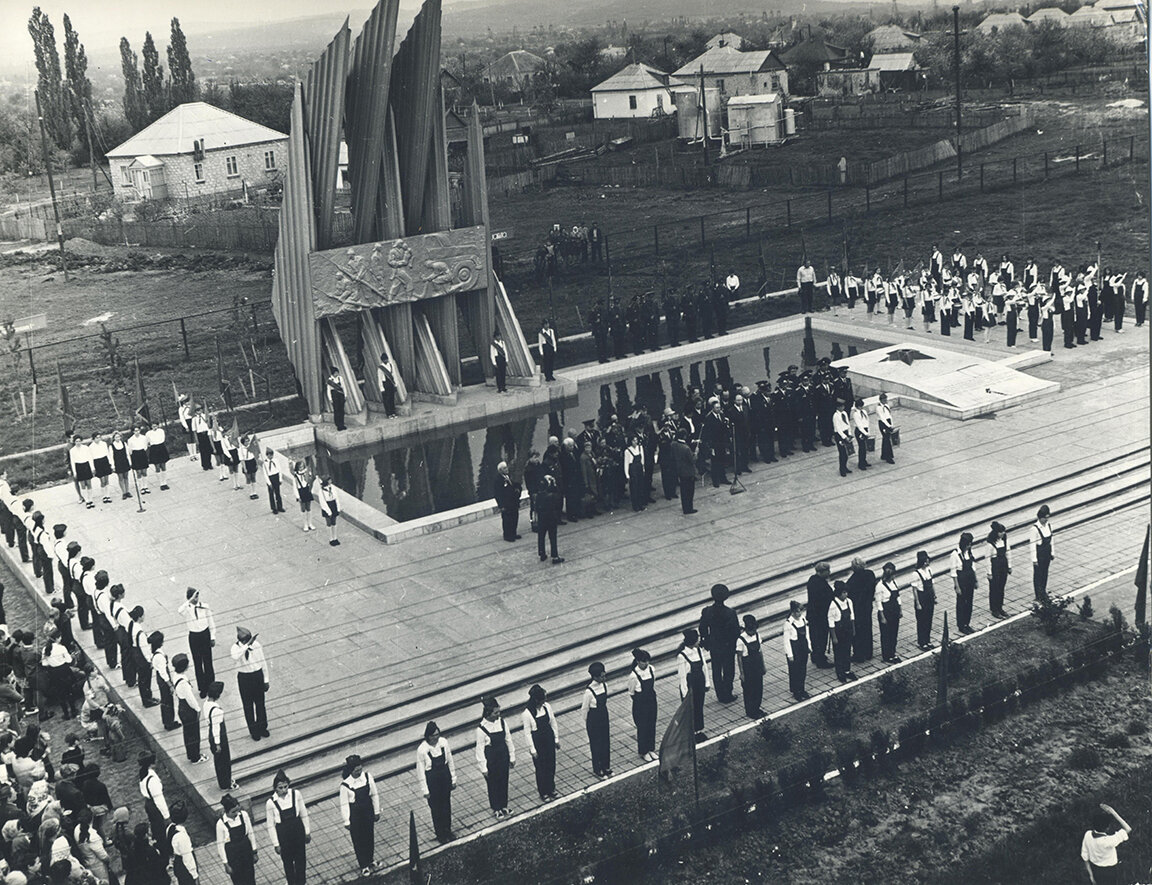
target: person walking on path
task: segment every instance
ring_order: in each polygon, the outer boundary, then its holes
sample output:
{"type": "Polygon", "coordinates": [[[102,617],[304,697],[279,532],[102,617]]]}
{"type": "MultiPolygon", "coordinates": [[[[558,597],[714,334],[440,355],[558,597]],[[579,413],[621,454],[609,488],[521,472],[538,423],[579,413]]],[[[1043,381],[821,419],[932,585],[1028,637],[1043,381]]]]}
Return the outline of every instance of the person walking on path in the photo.
{"type": "Polygon", "coordinates": [[[785,622],[782,636],[789,677],[789,690],[797,701],[807,700],[810,696],[805,689],[807,662],[809,651],[808,635],[809,625],[805,614],[806,606],[801,600],[791,600],[790,605],[790,613],[785,622]]]}
{"type": "Polygon", "coordinates": [[[632,715],[637,735],[637,749],[639,757],[646,761],[653,761],[657,758],[655,753],[656,745],[655,741],[657,714],[657,700],[655,692],[655,675],[650,654],[642,648],[635,648],[632,653],[634,661],[631,671],[628,690],[632,703],[632,715]]]}
{"type": "Polygon", "coordinates": [[[1053,549],[1053,530],[1049,520],[1051,509],[1045,504],[1038,509],[1036,521],[1030,531],[1030,544],[1033,575],[1034,594],[1037,601],[1043,601],[1047,596],[1047,587],[1050,563],[1054,560],[1053,549]]]}
{"type": "Polygon", "coordinates": [[[208,760],[201,753],[201,710],[195,692],[188,678],[189,659],[187,655],[180,653],[172,657],[170,666],[174,675],[172,690],[177,706],[178,716],[183,729],[183,736],[187,759],[195,765],[208,760]]]}
{"type": "Polygon", "coordinates": [[[1006,527],[998,521],[992,521],[985,545],[985,550],[989,595],[989,608],[993,616],[1001,619],[1007,617],[1003,607],[1005,588],[1008,576],[1011,572],[1010,557],[1010,547],[1007,537],[1006,527]]]}
{"type": "Polygon", "coordinates": [[[892,664],[900,663],[902,659],[895,653],[902,611],[900,596],[901,589],[896,579],[896,566],[888,561],[882,568],[882,576],[875,595],[875,606],[880,636],[881,654],[883,662],[892,664]]]}
{"type": "Polygon", "coordinates": [[[306,845],[311,842],[311,827],[307,805],[300,791],[292,787],[290,779],[282,769],[276,772],[273,782],[273,793],[266,803],[266,819],[269,839],[275,853],[281,857],[287,885],[305,885],[306,855],[306,845]]]}
{"type": "Polygon", "coordinates": [[[456,774],[450,746],[442,736],[439,728],[433,720],[427,724],[423,740],[416,750],[416,775],[422,793],[429,805],[435,834],[438,842],[445,843],[455,838],[451,828],[451,794],[456,786],[456,774]]]}
{"type": "Polygon", "coordinates": [[[238,801],[230,794],[222,796],[221,805],[223,813],[216,823],[216,839],[218,851],[226,872],[234,885],[255,885],[255,867],[258,860],[258,853],[256,832],[248,813],[241,808],[238,801]]]}
{"type": "Polygon", "coordinates": [[[502,716],[498,701],[493,697],[486,697],[482,699],[483,715],[476,729],[475,756],[480,770],[486,781],[489,804],[497,820],[509,817],[508,798],[508,785],[509,771],[515,764],[515,749],[508,726],[502,716]]]}
{"type": "Polygon", "coordinates": [[[766,715],[761,706],[763,695],[763,681],[765,669],[757,619],[752,614],[743,616],[743,629],[738,638],[738,646],[742,692],[746,716],[751,719],[758,719],[766,715]]]}
{"type": "Polygon", "coordinates": [[[537,684],[530,687],[527,705],[521,716],[526,745],[534,764],[537,789],[541,800],[547,802],[557,798],[555,779],[557,751],[560,745],[557,722],[544,688],[537,684]]]}
{"type": "Polygon", "coordinates": [[[202,716],[205,721],[209,747],[212,754],[218,788],[225,791],[238,790],[239,786],[233,778],[231,756],[224,710],[219,702],[225,686],[222,681],[214,681],[207,689],[207,701],[202,709],[202,716]]]}
{"type": "Polygon", "coordinates": [[[696,629],[691,628],[683,632],[683,640],[677,655],[678,667],[678,679],[681,700],[691,692],[693,700],[693,726],[697,743],[705,740],[703,707],[705,693],[710,689],[706,654],[700,647],[700,637],[696,629]]]}
{"type": "Polygon", "coordinates": [[[711,661],[712,681],[718,701],[728,704],[736,699],[733,692],[737,643],[740,632],[740,624],[736,612],[725,604],[731,593],[726,585],[718,583],[711,588],[713,603],[702,610],[699,625],[699,634],[702,647],[709,652],[711,661]]]}
{"type": "Polygon", "coordinates": [[[270,737],[267,721],[265,698],[269,688],[269,670],[262,646],[255,635],[243,626],[236,628],[237,639],[230,651],[232,659],[237,662],[237,682],[246,722],[253,740],[257,741],[265,737],[270,737]]]}
{"type": "Polygon", "coordinates": [[[917,643],[919,648],[926,651],[936,647],[930,640],[936,600],[933,575],[930,565],[930,557],[926,551],[919,551],[916,558],[915,579],[913,586],[913,598],[917,631],[917,643]]]}
{"type": "Polygon", "coordinates": [[[361,877],[371,876],[375,867],[374,860],[374,826],[380,815],[379,798],[376,783],[372,775],[365,770],[360,755],[353,754],[346,758],[340,788],[340,804],[343,823],[350,835],[357,864],[361,877]]]}
{"type": "Polygon", "coordinates": [[[186,599],[178,609],[178,613],[184,615],[188,631],[188,644],[193,663],[197,689],[201,698],[205,697],[209,686],[215,681],[215,675],[212,650],[216,642],[216,626],[211,609],[201,602],[200,590],[189,586],[186,591],[186,599]]]}
{"type": "Polygon", "coordinates": [[[851,668],[851,653],[853,638],[855,617],[852,602],[848,597],[847,587],[844,582],[837,581],[834,586],[834,597],[831,604],[828,608],[826,617],[833,647],[834,665],[837,677],[841,683],[857,679],[851,668]]]}
{"type": "Polygon", "coordinates": [[[597,777],[603,779],[614,775],[610,763],[610,740],[609,719],[607,705],[606,670],[602,662],[597,661],[590,664],[588,670],[591,680],[584,692],[581,709],[581,714],[585,721],[589,744],[593,770],[597,777]]]}
{"type": "Polygon", "coordinates": [[[969,532],[964,532],[960,537],[957,548],[951,554],[950,564],[956,595],[956,621],[958,630],[966,635],[975,632],[970,623],[977,580],[971,548],[974,536],[969,532]]]}
{"type": "Polygon", "coordinates": [[[1100,803],[1098,812],[1094,815],[1091,829],[1085,832],[1081,846],[1081,857],[1085,864],[1091,885],[1118,885],[1127,879],[1122,879],[1116,847],[1129,839],[1132,828],[1110,805],[1100,803]]]}

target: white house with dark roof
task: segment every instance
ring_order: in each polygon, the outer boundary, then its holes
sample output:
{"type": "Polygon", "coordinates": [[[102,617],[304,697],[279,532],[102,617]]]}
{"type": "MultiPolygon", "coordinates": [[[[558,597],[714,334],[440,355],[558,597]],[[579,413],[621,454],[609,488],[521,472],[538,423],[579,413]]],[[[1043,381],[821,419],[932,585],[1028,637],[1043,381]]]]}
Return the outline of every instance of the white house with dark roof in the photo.
{"type": "Polygon", "coordinates": [[[204,102],[192,102],[178,106],[126,141],[107,153],[116,198],[128,201],[147,199],[187,199],[217,193],[264,187],[278,180],[287,161],[288,136],[204,102]]]}
{"type": "Polygon", "coordinates": [[[669,75],[643,63],[629,65],[591,89],[595,119],[644,118],[672,113],[674,109],[669,83],[669,75]]]}
{"type": "Polygon", "coordinates": [[[741,52],[729,46],[718,46],[708,50],[673,73],[672,78],[679,83],[699,87],[700,73],[703,69],[705,88],[714,88],[718,90],[723,100],[736,95],[756,95],[770,93],[788,93],[788,74],[784,64],[772,50],[741,52]]]}

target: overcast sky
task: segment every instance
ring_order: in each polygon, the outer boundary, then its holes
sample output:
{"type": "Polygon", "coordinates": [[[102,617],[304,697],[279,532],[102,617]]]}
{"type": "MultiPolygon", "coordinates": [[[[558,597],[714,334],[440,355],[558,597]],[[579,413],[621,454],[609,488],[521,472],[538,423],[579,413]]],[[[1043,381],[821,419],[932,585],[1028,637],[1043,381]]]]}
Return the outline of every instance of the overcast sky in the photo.
{"type": "MultiPolygon", "coordinates": [[[[222,26],[232,26],[311,16],[326,12],[346,12],[369,9],[376,0],[220,0],[72,0],[0,0],[0,60],[5,68],[14,60],[32,61],[31,41],[27,31],[27,22],[33,7],[38,4],[51,19],[62,54],[63,34],[62,15],[68,14],[90,56],[117,51],[120,36],[128,36],[137,53],[145,31],[150,31],[161,48],[167,45],[171,17],[178,17],[187,34],[214,30],[222,26]]],[[[404,0],[402,9],[415,11],[419,0],[404,0]]]]}

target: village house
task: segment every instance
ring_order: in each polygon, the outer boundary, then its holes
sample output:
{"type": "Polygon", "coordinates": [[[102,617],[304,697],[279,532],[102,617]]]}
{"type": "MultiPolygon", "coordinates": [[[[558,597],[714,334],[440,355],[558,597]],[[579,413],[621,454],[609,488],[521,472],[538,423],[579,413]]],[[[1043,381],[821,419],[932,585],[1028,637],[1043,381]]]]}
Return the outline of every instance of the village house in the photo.
{"type": "Polygon", "coordinates": [[[673,73],[672,77],[680,83],[699,87],[702,69],[705,89],[715,88],[725,102],[731,96],[773,93],[788,94],[788,73],[785,66],[772,50],[741,52],[729,46],[718,46],[708,50],[673,73]]]}
{"type": "Polygon", "coordinates": [[[595,119],[644,118],[671,113],[674,109],[669,83],[669,75],[643,63],[629,65],[591,89],[595,119]]]}

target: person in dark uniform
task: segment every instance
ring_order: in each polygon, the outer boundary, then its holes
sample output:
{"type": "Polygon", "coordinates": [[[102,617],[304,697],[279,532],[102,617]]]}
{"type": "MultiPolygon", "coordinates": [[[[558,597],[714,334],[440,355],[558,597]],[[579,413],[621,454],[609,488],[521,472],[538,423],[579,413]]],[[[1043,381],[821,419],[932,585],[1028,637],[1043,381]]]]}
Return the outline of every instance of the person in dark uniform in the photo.
{"type": "Polygon", "coordinates": [[[266,819],[269,836],[273,849],[281,858],[287,885],[305,885],[306,857],[306,845],[311,842],[310,816],[306,803],[300,791],[292,787],[291,781],[282,769],[274,775],[272,796],[266,801],[266,819]]]}
{"type": "Polygon", "coordinates": [[[827,657],[827,648],[829,636],[827,616],[828,609],[832,602],[834,594],[833,589],[828,579],[831,572],[829,563],[822,561],[815,564],[814,574],[809,577],[807,583],[807,609],[813,612],[813,619],[809,621],[810,629],[811,656],[813,664],[818,668],[826,669],[832,666],[827,657]]]}
{"type": "Polygon", "coordinates": [[[611,777],[613,773],[610,763],[610,742],[609,721],[607,705],[606,671],[603,663],[597,661],[590,664],[588,670],[591,680],[584,692],[581,709],[581,714],[585,721],[594,773],[601,778],[611,777]]]}
{"type": "Polygon", "coordinates": [[[537,496],[536,504],[538,553],[541,562],[546,561],[545,538],[549,540],[552,564],[561,564],[566,560],[558,554],[557,531],[561,518],[564,500],[556,484],[555,478],[550,474],[544,476],[543,485],[537,496]]]}
{"type": "Polygon", "coordinates": [[[584,486],[580,462],[581,453],[576,447],[575,441],[570,437],[566,437],[560,451],[561,478],[563,485],[565,504],[565,514],[568,522],[577,522],[583,514],[583,506],[584,486]]]}
{"type": "Polygon", "coordinates": [[[554,381],[555,358],[557,350],[557,340],[555,331],[549,319],[545,319],[539,332],[537,341],[541,362],[541,368],[546,382],[554,381]]]}
{"type": "Polygon", "coordinates": [[[241,808],[238,801],[230,794],[222,796],[221,805],[223,812],[216,825],[217,846],[226,871],[230,877],[233,885],[255,885],[255,868],[258,858],[256,833],[249,814],[241,808]]]}
{"type": "Polygon", "coordinates": [[[790,613],[785,622],[783,633],[784,652],[788,667],[789,689],[796,701],[807,700],[810,696],[805,689],[807,662],[810,649],[808,641],[809,626],[805,613],[805,603],[793,599],[790,603],[790,613]]]}
{"type": "Polygon", "coordinates": [[[330,401],[333,413],[333,419],[337,431],[345,431],[345,413],[346,395],[339,369],[335,366],[330,369],[326,382],[326,388],[330,401]]]}
{"type": "Polygon", "coordinates": [[[738,637],[737,643],[743,701],[746,716],[751,719],[758,719],[766,715],[761,706],[763,695],[763,683],[765,668],[757,619],[752,614],[743,616],[743,630],[738,637]]]}
{"type": "Polygon", "coordinates": [[[613,344],[613,352],[616,359],[621,359],[626,356],[627,338],[627,322],[624,314],[614,298],[609,298],[608,325],[613,344]]]}
{"type": "Polygon", "coordinates": [[[933,576],[930,564],[930,557],[926,551],[919,551],[916,558],[915,577],[913,585],[913,599],[916,619],[918,647],[922,650],[929,650],[935,647],[930,639],[936,601],[933,576]]]}
{"type": "Polygon", "coordinates": [[[507,365],[507,347],[499,330],[495,330],[490,347],[490,360],[494,368],[497,391],[502,393],[506,391],[507,365]]]}
{"type": "Polygon", "coordinates": [[[509,815],[508,802],[508,785],[509,769],[515,765],[515,750],[507,724],[502,716],[498,701],[490,696],[482,699],[483,716],[476,729],[476,760],[486,781],[489,803],[496,819],[503,819],[509,815]]]}
{"type": "Polygon", "coordinates": [[[534,764],[536,785],[541,800],[547,802],[558,798],[555,782],[556,764],[556,755],[560,745],[557,722],[547,698],[546,690],[538,684],[530,687],[528,702],[522,714],[523,731],[527,748],[534,764]]]}
{"type": "Polygon", "coordinates": [[[598,363],[606,363],[608,359],[608,323],[603,300],[598,298],[589,316],[589,324],[592,336],[594,340],[597,353],[598,363]]]}
{"type": "Polygon", "coordinates": [[[810,452],[815,450],[816,429],[816,414],[813,399],[813,390],[811,384],[811,373],[806,371],[801,375],[799,385],[795,391],[793,402],[803,452],[810,452]]]}
{"type": "Polygon", "coordinates": [[[826,618],[833,648],[835,672],[841,683],[857,679],[851,668],[851,654],[853,639],[855,617],[852,603],[848,596],[847,587],[844,582],[836,581],[834,588],[834,597],[827,613],[826,618]]]}
{"type": "Polygon", "coordinates": [[[674,289],[670,289],[662,295],[661,306],[663,311],[668,332],[669,344],[674,347],[680,343],[680,329],[681,311],[680,304],[674,289]]]}
{"type": "Polygon", "coordinates": [[[713,401],[711,411],[705,416],[701,433],[701,442],[708,452],[713,487],[718,488],[721,484],[726,485],[731,484],[726,475],[727,454],[730,443],[730,423],[723,413],[719,399],[713,401]]]}
{"type": "Polygon", "coordinates": [[[670,445],[670,453],[674,463],[677,476],[682,513],[687,516],[698,512],[694,507],[694,496],[696,481],[696,472],[695,457],[689,444],[687,431],[680,429],[670,445]]]}
{"type": "Polygon", "coordinates": [[[713,290],[713,307],[718,335],[727,335],[728,317],[731,300],[736,297],[740,285],[738,275],[731,273],[724,284],[717,284],[713,290]]]}
{"type": "Polygon", "coordinates": [[[681,318],[686,336],[691,344],[698,339],[698,314],[696,301],[690,291],[684,294],[680,300],[681,318]]]}
{"type": "Polygon", "coordinates": [[[382,402],[385,408],[387,418],[396,418],[396,398],[397,388],[395,370],[386,351],[380,354],[380,360],[377,367],[378,383],[382,402]]]}
{"type": "Polygon", "coordinates": [[[964,532],[960,537],[957,548],[951,553],[951,569],[956,595],[956,618],[957,628],[961,633],[968,634],[975,632],[970,623],[977,580],[971,548],[974,536],[969,532],[964,532]]]}
{"type": "Polygon", "coordinates": [[[876,592],[877,580],[875,573],[868,568],[864,559],[856,556],[852,561],[851,573],[846,582],[849,598],[853,604],[853,611],[859,614],[859,619],[854,626],[852,657],[853,662],[869,662],[873,656],[873,638],[870,622],[876,592]]]}
{"type": "Polygon", "coordinates": [[[712,336],[713,322],[713,302],[712,291],[715,284],[706,280],[701,285],[696,297],[696,307],[701,336],[709,340],[712,336]]]}
{"type": "Polygon", "coordinates": [[[1047,597],[1047,586],[1050,562],[1054,560],[1053,550],[1052,527],[1049,522],[1050,512],[1049,505],[1045,504],[1038,509],[1036,522],[1030,529],[1030,544],[1033,573],[1034,594],[1037,601],[1041,601],[1047,597]]]}
{"type": "Polygon", "coordinates": [[[501,461],[497,466],[498,473],[495,485],[494,499],[499,509],[501,516],[503,535],[505,541],[512,542],[522,538],[517,532],[519,517],[521,490],[519,486],[511,481],[507,462],[501,461]]]}
{"type": "Polygon", "coordinates": [[[209,748],[212,754],[218,788],[222,790],[235,790],[239,788],[232,775],[232,764],[225,713],[219,701],[225,687],[222,681],[214,681],[207,689],[207,700],[201,712],[206,726],[209,748]]]}
{"type": "Polygon", "coordinates": [[[632,704],[632,715],[637,735],[637,749],[639,757],[646,761],[654,761],[657,757],[655,752],[656,744],[657,699],[655,692],[655,675],[650,654],[642,648],[637,648],[632,651],[633,660],[628,689],[632,704]]]}
{"type": "Polygon", "coordinates": [[[342,779],[339,787],[341,814],[344,827],[348,830],[352,842],[357,865],[363,878],[371,875],[374,868],[374,825],[380,814],[377,786],[373,776],[365,770],[360,755],[353,754],[346,758],[342,771],[342,779]]]}
{"type": "Polygon", "coordinates": [[[790,378],[787,374],[782,374],[778,379],[776,391],[772,393],[771,403],[777,432],[776,436],[780,457],[785,458],[792,453],[793,441],[794,415],[792,409],[791,383],[790,378]]]}
{"type": "Polygon", "coordinates": [[[683,632],[683,640],[677,655],[679,688],[681,700],[691,693],[693,700],[693,725],[697,742],[705,740],[703,707],[705,694],[709,688],[709,680],[706,654],[700,647],[700,639],[698,631],[691,628],[683,632]]]}
{"type": "Polygon", "coordinates": [[[758,449],[759,460],[766,463],[774,463],[778,460],[775,455],[775,425],[771,394],[771,383],[765,379],[757,382],[757,391],[752,397],[749,405],[751,429],[758,449]]]}
{"type": "Polygon", "coordinates": [[[995,520],[991,524],[989,534],[986,539],[985,558],[986,556],[990,611],[996,618],[1004,618],[1008,616],[1003,609],[1005,588],[1008,576],[1011,572],[1010,559],[1010,547],[1007,537],[1006,526],[995,520]]]}
{"type": "Polygon", "coordinates": [[[711,659],[712,681],[718,700],[725,704],[735,700],[733,690],[735,662],[740,626],[736,612],[725,604],[730,595],[730,590],[724,583],[713,584],[710,592],[713,602],[702,610],[699,625],[699,634],[702,647],[708,651],[711,659]]]}
{"type": "Polygon", "coordinates": [[[900,663],[901,659],[896,653],[896,645],[902,611],[900,600],[900,587],[895,577],[896,569],[894,563],[888,562],[882,568],[882,577],[875,595],[875,605],[880,636],[882,659],[885,663],[900,663]]]}
{"type": "Polygon", "coordinates": [[[455,838],[451,828],[451,794],[456,786],[456,775],[450,746],[442,736],[439,728],[433,720],[426,724],[423,742],[417,748],[415,756],[416,775],[422,793],[429,805],[436,839],[443,844],[455,838]]]}

